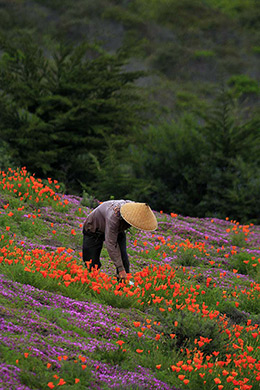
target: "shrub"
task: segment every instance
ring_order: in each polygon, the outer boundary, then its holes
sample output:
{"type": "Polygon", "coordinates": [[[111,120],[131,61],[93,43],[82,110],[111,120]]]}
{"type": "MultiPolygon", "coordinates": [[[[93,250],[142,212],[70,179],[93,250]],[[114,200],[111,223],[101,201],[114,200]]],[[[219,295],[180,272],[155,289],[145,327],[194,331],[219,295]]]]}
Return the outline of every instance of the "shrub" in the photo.
{"type": "Polygon", "coordinates": [[[99,201],[92,195],[89,195],[84,189],[83,191],[82,199],[81,201],[81,205],[85,207],[94,208],[98,206],[99,205],[99,201]]]}
{"type": "Polygon", "coordinates": [[[214,56],[216,55],[214,51],[210,50],[198,50],[194,52],[194,57],[197,59],[203,59],[216,57],[214,56]]]}
{"type": "Polygon", "coordinates": [[[164,74],[168,77],[175,78],[180,76],[180,73],[184,66],[187,62],[190,56],[189,52],[182,46],[178,44],[174,43],[165,43],[158,48],[151,57],[151,63],[154,68],[158,70],[164,74]]]}
{"type": "Polygon", "coordinates": [[[230,85],[235,93],[239,96],[243,94],[259,94],[260,90],[259,86],[257,81],[248,76],[244,74],[240,74],[242,75],[235,75],[231,77],[228,81],[228,85],[230,85]]]}
{"type": "Polygon", "coordinates": [[[236,234],[235,233],[231,235],[230,239],[231,241],[232,246],[243,247],[247,246],[246,245],[245,234],[242,232],[236,234]]]}
{"type": "Polygon", "coordinates": [[[252,52],[256,54],[260,54],[260,46],[255,46],[252,48],[252,52]]]}
{"type": "Polygon", "coordinates": [[[245,252],[241,252],[237,254],[232,256],[229,263],[231,269],[235,269],[240,273],[246,275],[254,276],[255,275],[257,271],[257,267],[253,267],[252,264],[253,263],[251,254],[245,252]]]}
{"type": "Polygon", "coordinates": [[[220,311],[228,317],[233,323],[238,324],[242,323],[244,324],[247,322],[248,318],[247,314],[243,312],[234,306],[234,303],[225,301],[227,302],[220,303],[219,308],[220,311]]]}
{"type": "Polygon", "coordinates": [[[185,348],[192,349],[197,346],[204,354],[210,354],[214,351],[218,350],[221,354],[225,352],[225,345],[228,339],[226,333],[224,333],[221,325],[215,320],[214,321],[208,318],[202,318],[200,314],[197,313],[181,311],[174,316],[174,319],[171,317],[166,318],[164,324],[161,320],[162,325],[165,330],[165,341],[164,348],[168,349],[177,348],[185,348]],[[197,342],[201,340],[200,337],[211,340],[198,347],[197,342]],[[170,334],[174,334],[177,336],[173,339],[171,339],[170,334]],[[175,326],[176,322],[178,326],[175,326]]]}
{"type": "Polygon", "coordinates": [[[177,263],[183,266],[198,266],[201,262],[201,253],[199,250],[195,250],[191,248],[181,248],[180,253],[179,251],[179,256],[176,261],[177,263]]]}
{"type": "Polygon", "coordinates": [[[115,365],[119,365],[125,360],[128,358],[127,354],[121,349],[112,350],[108,350],[99,348],[97,348],[95,352],[95,353],[97,360],[105,362],[111,364],[115,365]]]}

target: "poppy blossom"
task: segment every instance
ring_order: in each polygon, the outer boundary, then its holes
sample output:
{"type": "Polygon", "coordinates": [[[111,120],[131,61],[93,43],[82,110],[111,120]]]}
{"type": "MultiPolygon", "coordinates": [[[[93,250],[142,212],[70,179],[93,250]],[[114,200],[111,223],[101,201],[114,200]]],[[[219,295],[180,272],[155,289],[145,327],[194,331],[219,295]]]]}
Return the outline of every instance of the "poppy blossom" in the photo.
{"type": "Polygon", "coordinates": [[[66,385],[66,380],[65,382],[63,378],[60,378],[60,379],[57,385],[60,386],[64,385],[65,383],[66,385]]]}
{"type": "Polygon", "coordinates": [[[120,340],[116,341],[117,344],[121,346],[125,343],[123,340],[120,340]]]}

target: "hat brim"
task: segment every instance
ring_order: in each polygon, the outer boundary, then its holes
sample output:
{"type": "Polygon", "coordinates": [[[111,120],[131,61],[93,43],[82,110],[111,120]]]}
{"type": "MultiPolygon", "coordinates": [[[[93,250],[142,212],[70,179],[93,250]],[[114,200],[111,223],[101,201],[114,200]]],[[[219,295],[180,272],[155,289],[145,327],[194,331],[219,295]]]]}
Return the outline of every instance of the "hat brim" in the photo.
{"type": "Polygon", "coordinates": [[[120,212],[124,220],[132,226],[140,230],[153,231],[157,229],[158,225],[157,220],[154,214],[149,205],[145,203],[130,202],[126,203],[121,207],[120,212]]]}

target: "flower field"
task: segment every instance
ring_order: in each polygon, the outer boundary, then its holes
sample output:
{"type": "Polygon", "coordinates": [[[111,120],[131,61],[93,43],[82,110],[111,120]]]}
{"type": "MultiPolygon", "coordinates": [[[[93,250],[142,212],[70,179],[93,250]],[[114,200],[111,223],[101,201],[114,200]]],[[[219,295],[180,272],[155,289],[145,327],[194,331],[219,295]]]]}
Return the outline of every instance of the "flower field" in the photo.
{"type": "Polygon", "coordinates": [[[238,221],[220,220],[213,217],[200,219],[157,211],[158,229],[154,232],[145,232],[132,228],[127,232],[128,248],[131,270],[127,283],[117,283],[113,265],[104,246],[101,255],[102,269],[90,271],[83,266],[81,258],[82,226],[91,208],[84,206],[81,197],[64,195],[58,182],[52,179],[40,180],[23,169],[0,171],[0,329],[0,389],[24,390],[35,389],[112,389],[133,390],[154,389],[259,390],[260,383],[260,226],[242,225],[238,221]]]}

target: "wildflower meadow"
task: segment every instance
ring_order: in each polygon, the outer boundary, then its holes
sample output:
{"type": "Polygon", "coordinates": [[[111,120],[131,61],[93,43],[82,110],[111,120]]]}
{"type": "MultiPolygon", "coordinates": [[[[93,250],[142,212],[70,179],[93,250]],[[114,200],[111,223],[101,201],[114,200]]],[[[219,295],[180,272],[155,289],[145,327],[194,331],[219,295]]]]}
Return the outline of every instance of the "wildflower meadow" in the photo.
{"type": "Polygon", "coordinates": [[[130,228],[126,233],[131,272],[126,283],[117,281],[114,266],[104,245],[101,255],[102,269],[90,271],[82,264],[82,225],[92,209],[78,196],[64,195],[62,185],[52,178],[39,179],[23,168],[0,171],[0,340],[0,390],[102,389],[141,390],[147,389],[176,390],[260,390],[260,227],[252,224],[242,225],[239,221],[226,219],[185,217],[174,212],[167,214],[162,210],[155,211],[159,228],[152,233],[130,228]]]}

